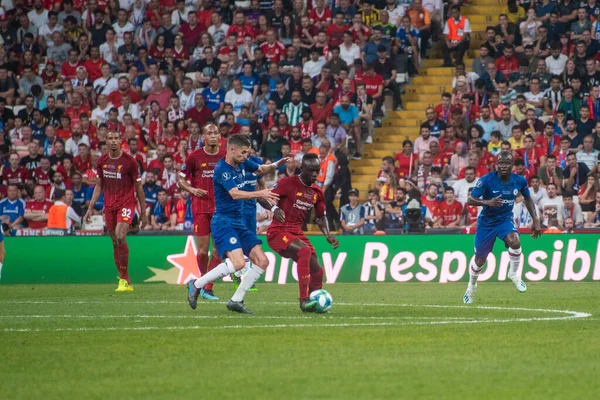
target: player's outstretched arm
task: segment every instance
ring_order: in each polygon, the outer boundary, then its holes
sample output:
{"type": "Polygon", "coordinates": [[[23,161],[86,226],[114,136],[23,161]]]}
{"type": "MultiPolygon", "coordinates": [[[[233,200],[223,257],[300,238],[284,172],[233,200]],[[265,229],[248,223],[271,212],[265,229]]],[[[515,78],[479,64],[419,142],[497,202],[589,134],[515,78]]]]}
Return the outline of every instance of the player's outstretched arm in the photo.
{"type": "Polygon", "coordinates": [[[339,247],[339,243],[338,239],[334,236],[331,235],[328,224],[327,218],[324,215],[320,217],[317,217],[315,221],[319,227],[320,231],[325,235],[327,241],[332,245],[335,250],[339,247]]]}
{"type": "MultiPolygon", "coordinates": [[[[84,215],[84,220],[87,224],[91,222],[91,215],[96,203],[98,200],[102,192],[102,182],[99,178],[98,181],[94,189],[91,199],[89,203],[88,210],[85,216],[84,215]]],[[[145,195],[144,198],[145,200],[145,195]]]]}
{"type": "Polygon", "coordinates": [[[266,175],[272,172],[281,166],[286,164],[290,159],[290,157],[285,157],[273,163],[260,165],[258,169],[255,172],[257,175],[262,176],[266,175]]]}
{"type": "Polygon", "coordinates": [[[145,193],[142,185],[141,180],[140,180],[136,182],[136,191],[139,204],[140,208],[140,229],[143,229],[147,224],[146,204],[145,197],[145,193]]]}
{"type": "Polygon", "coordinates": [[[533,222],[531,229],[531,234],[534,239],[541,236],[541,226],[540,221],[537,215],[535,205],[531,197],[529,197],[524,199],[524,202],[527,209],[532,218],[533,222]]]}
{"type": "Polygon", "coordinates": [[[249,192],[240,190],[236,187],[235,187],[228,191],[233,200],[240,200],[259,199],[261,198],[266,200],[271,203],[277,203],[279,199],[279,195],[273,192],[269,189],[262,190],[253,192],[249,192]]]}

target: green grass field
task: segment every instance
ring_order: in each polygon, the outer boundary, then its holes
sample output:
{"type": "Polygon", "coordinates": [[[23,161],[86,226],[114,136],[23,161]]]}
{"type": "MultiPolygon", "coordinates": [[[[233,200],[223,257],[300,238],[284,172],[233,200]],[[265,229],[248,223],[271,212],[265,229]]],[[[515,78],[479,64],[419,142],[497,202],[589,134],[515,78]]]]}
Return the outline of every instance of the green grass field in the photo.
{"type": "MultiPolygon", "coordinates": [[[[112,285],[78,285],[0,286],[0,399],[222,399],[226,398],[245,399],[416,399],[597,399],[600,395],[600,292],[598,283],[530,283],[528,292],[520,295],[510,283],[481,283],[476,306],[462,306],[463,284],[339,284],[326,287],[335,299],[331,313],[323,315],[302,314],[297,306],[295,285],[259,284],[260,292],[247,294],[247,304],[257,313],[253,316],[235,315],[227,311],[223,303],[200,303],[195,312],[187,306],[185,288],[156,284],[136,285],[136,293],[114,294],[112,285]]],[[[229,283],[216,286],[216,294],[226,301],[234,289],[229,283]]]]}

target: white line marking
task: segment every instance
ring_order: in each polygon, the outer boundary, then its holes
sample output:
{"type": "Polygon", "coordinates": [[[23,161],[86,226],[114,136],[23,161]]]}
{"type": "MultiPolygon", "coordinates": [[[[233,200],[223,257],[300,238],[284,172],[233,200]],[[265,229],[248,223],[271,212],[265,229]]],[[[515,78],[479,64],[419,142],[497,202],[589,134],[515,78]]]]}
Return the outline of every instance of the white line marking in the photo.
{"type": "MultiPolygon", "coordinates": [[[[323,319],[340,320],[349,319],[353,320],[368,319],[374,320],[407,319],[413,319],[417,321],[409,322],[335,323],[310,323],[254,325],[190,326],[171,326],[167,327],[153,326],[131,327],[109,327],[53,328],[49,329],[37,328],[5,328],[0,331],[7,332],[55,332],[118,331],[182,330],[229,329],[270,329],[320,327],[362,327],[459,324],[501,323],[570,320],[584,318],[588,320],[593,320],[590,313],[567,310],[541,309],[514,307],[439,305],[417,304],[373,304],[339,303],[335,306],[400,307],[408,307],[470,309],[505,311],[524,311],[557,314],[563,314],[562,316],[497,319],[484,319],[434,317],[348,317],[331,315],[323,316],[323,319]],[[426,319],[434,319],[427,322],[426,319]]],[[[183,319],[187,318],[200,319],[227,319],[240,318],[240,316],[186,316],[146,315],[141,315],[40,315],[12,315],[0,316],[0,318],[79,318],[83,319],[118,318],[126,318],[149,319],[155,318],[170,319],[183,319]]],[[[3,303],[34,304],[128,304],[136,303],[143,304],[185,304],[185,302],[159,301],[133,302],[104,302],[100,301],[92,302],[79,301],[75,302],[46,301],[32,302],[28,301],[20,302],[9,302],[3,303]]],[[[309,319],[314,320],[315,316],[293,316],[289,317],[281,316],[255,316],[248,319],[309,319]]],[[[288,302],[258,302],[254,304],[296,305],[296,303],[288,302]]]]}

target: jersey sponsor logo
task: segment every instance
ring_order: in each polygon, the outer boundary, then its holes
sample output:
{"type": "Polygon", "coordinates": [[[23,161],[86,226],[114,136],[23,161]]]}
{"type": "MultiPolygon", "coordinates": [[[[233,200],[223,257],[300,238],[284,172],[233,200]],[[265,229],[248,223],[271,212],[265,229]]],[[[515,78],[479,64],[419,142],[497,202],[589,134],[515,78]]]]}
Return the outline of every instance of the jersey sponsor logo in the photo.
{"type": "Polygon", "coordinates": [[[312,209],[313,208],[313,204],[308,202],[297,199],[296,200],[296,201],[293,206],[293,207],[303,211],[307,211],[312,209]]]}
{"type": "MultiPolygon", "coordinates": [[[[214,169],[209,169],[211,170],[203,170],[202,173],[201,177],[204,178],[213,178],[214,176],[214,169]]],[[[226,172],[225,174],[227,174],[226,172]]]]}

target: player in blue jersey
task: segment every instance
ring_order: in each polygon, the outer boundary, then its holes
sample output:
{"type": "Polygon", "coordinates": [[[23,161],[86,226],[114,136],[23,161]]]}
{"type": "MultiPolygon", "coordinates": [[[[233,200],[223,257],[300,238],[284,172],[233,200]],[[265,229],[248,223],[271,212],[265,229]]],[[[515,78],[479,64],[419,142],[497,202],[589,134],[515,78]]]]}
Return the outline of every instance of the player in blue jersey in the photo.
{"type": "Polygon", "coordinates": [[[268,265],[268,260],[261,246],[262,242],[256,235],[256,229],[249,230],[245,222],[243,212],[243,203],[238,200],[263,199],[273,204],[277,203],[279,196],[268,189],[251,192],[244,191],[246,175],[255,172],[259,177],[269,173],[287,162],[288,157],[268,165],[259,165],[248,159],[251,143],[247,136],[241,135],[235,135],[228,139],[226,156],[217,163],[214,172],[214,193],[216,209],[211,222],[211,230],[216,249],[224,261],[199,279],[188,281],[188,301],[191,307],[195,310],[200,290],[207,284],[241,269],[246,265],[245,256],[249,257],[251,261],[243,280],[227,305],[228,310],[243,313],[253,313],[244,304],[243,300],[246,293],[264,272],[268,265]]]}
{"type": "Polygon", "coordinates": [[[478,218],[475,240],[475,256],[470,265],[470,278],[467,289],[463,298],[464,303],[473,303],[477,285],[477,279],[485,264],[488,254],[492,251],[496,238],[504,241],[509,253],[510,265],[508,276],[513,282],[519,292],[525,292],[527,287],[518,274],[521,254],[520,235],[513,221],[513,208],[515,200],[519,193],[523,195],[525,205],[533,220],[531,234],[534,239],[541,235],[540,223],[528,187],[526,179],[511,172],[514,162],[514,158],[511,152],[503,151],[498,156],[498,171],[486,174],[479,180],[468,199],[468,205],[484,207],[478,218]]]}
{"type": "MultiPolygon", "coordinates": [[[[243,214],[245,223],[249,230],[256,231],[256,227],[257,223],[256,218],[256,213],[257,199],[250,199],[248,200],[243,200],[243,214]]],[[[245,177],[245,184],[242,190],[250,192],[253,192],[257,190],[262,190],[265,188],[264,181],[261,176],[258,175],[254,172],[250,173],[247,173],[245,177]]],[[[249,259],[246,259],[246,266],[241,270],[231,275],[233,281],[236,290],[241,282],[242,273],[245,273],[250,265],[249,259]]],[[[261,158],[250,154],[249,160],[254,162],[258,165],[264,164],[261,158]]],[[[248,291],[254,292],[259,291],[254,284],[248,291]]]]}

